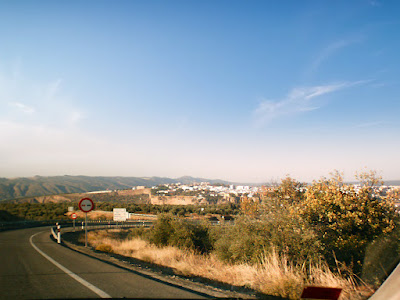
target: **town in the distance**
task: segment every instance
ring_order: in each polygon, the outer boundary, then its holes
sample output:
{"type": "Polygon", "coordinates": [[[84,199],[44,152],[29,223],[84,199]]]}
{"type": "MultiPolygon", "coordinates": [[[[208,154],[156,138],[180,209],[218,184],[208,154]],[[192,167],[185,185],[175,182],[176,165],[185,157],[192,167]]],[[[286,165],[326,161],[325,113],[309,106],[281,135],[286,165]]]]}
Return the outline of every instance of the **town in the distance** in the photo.
{"type": "MultiPolygon", "coordinates": [[[[162,184],[148,188],[144,186],[136,186],[129,190],[107,190],[90,192],[87,194],[107,194],[111,197],[125,196],[132,195],[141,196],[141,199],[146,198],[148,204],[159,205],[191,205],[195,204],[200,205],[217,204],[230,203],[239,204],[244,200],[259,202],[261,193],[272,192],[276,189],[278,185],[255,186],[226,184],[211,184],[208,182],[199,182],[201,183],[181,184],[183,183],[162,184]]],[[[372,187],[374,194],[385,197],[391,193],[400,190],[400,186],[394,185],[377,185],[372,187]]],[[[351,184],[357,193],[361,188],[361,184],[351,184]]],[[[400,211],[400,198],[396,198],[394,204],[400,211]]],[[[305,183],[300,189],[303,191],[307,191],[307,186],[305,183]]]]}

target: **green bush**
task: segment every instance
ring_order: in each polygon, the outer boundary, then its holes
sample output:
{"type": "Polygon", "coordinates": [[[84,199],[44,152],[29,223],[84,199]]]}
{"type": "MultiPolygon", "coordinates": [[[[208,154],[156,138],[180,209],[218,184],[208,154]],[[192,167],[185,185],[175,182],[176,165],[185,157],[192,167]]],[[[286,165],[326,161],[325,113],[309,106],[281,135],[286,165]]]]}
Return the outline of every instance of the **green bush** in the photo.
{"type": "Polygon", "coordinates": [[[182,219],[175,218],[170,214],[160,214],[155,224],[149,233],[149,237],[150,242],[158,246],[176,246],[183,249],[191,249],[203,253],[207,253],[211,251],[213,247],[211,238],[210,238],[208,226],[198,224],[194,224],[182,219]]]}
{"type": "Polygon", "coordinates": [[[157,219],[156,223],[153,225],[149,238],[150,242],[158,246],[165,246],[169,245],[169,240],[170,242],[171,237],[174,233],[174,229],[172,225],[173,221],[173,216],[170,214],[160,214],[157,219]]]}
{"type": "Polygon", "coordinates": [[[234,263],[258,263],[266,253],[275,250],[290,257],[294,261],[303,261],[308,259],[317,260],[320,256],[320,245],[315,234],[306,224],[299,219],[294,218],[289,215],[285,216],[279,216],[271,214],[258,220],[246,217],[242,217],[238,219],[233,226],[229,226],[223,229],[215,230],[220,232],[214,233],[215,238],[215,252],[220,259],[234,263]]]}
{"type": "Polygon", "coordinates": [[[214,247],[217,255],[220,259],[233,263],[248,262],[257,262],[265,250],[270,247],[269,239],[262,224],[258,221],[245,218],[238,218],[234,226],[217,229],[214,229],[215,239],[215,243],[214,247]]]}
{"type": "Polygon", "coordinates": [[[400,228],[398,228],[390,234],[381,237],[376,240],[367,247],[362,269],[361,277],[363,281],[374,285],[379,286],[400,262],[400,228]]]}

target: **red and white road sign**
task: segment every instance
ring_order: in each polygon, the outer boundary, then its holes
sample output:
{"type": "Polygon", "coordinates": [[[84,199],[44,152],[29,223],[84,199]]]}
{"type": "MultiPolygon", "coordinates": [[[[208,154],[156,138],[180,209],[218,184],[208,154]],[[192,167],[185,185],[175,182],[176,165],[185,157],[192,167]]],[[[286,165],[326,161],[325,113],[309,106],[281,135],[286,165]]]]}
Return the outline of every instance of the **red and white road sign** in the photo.
{"type": "Polygon", "coordinates": [[[94,202],[89,198],[84,198],[82,199],[81,199],[78,205],[80,210],[86,213],[89,212],[94,209],[94,202]]]}
{"type": "Polygon", "coordinates": [[[77,218],[77,214],[76,213],[72,213],[71,216],[72,219],[76,219],[77,218]]]}

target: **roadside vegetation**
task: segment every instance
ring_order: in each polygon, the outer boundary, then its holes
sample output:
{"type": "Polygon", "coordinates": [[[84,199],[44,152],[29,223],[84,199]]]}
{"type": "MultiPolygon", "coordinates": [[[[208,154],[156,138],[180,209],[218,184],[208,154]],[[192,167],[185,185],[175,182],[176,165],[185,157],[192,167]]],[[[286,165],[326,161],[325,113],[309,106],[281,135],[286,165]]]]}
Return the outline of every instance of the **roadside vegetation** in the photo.
{"type": "Polygon", "coordinates": [[[44,204],[34,203],[12,203],[4,202],[0,204],[0,221],[32,220],[36,221],[53,220],[58,220],[69,219],[65,214],[71,204],[69,203],[48,203],[44,204]],[[1,217],[6,215],[8,217],[1,217]]]}
{"type": "MultiPolygon", "coordinates": [[[[96,208],[94,209],[101,211],[111,211],[115,208],[125,208],[130,212],[134,213],[153,214],[170,213],[176,216],[183,216],[193,214],[200,216],[205,216],[210,214],[225,215],[236,215],[240,213],[240,205],[231,203],[199,206],[200,205],[163,205],[141,204],[129,203],[99,202],[95,202],[96,208]]],[[[77,203],[66,202],[50,203],[22,203],[0,202],[0,211],[4,211],[0,216],[0,221],[21,220],[35,220],[39,221],[46,220],[66,220],[70,218],[66,214],[68,207],[73,206],[77,210],[77,203]]],[[[112,214],[110,218],[101,215],[98,219],[103,220],[112,220],[112,214]]]]}
{"type": "Polygon", "coordinates": [[[89,241],[97,250],[122,254],[173,268],[178,273],[190,276],[202,276],[234,285],[247,286],[267,294],[298,299],[304,285],[310,284],[343,288],[343,295],[340,299],[363,299],[372,293],[399,262],[400,244],[399,217],[392,202],[394,196],[381,194],[373,187],[381,182],[374,171],[357,175],[362,185],[357,191],[353,186],[345,184],[340,173],[335,171],[330,178],[323,178],[307,186],[289,177],[285,178],[278,187],[264,189],[259,201],[243,198],[240,214],[233,225],[212,226],[205,223],[195,224],[170,213],[159,215],[157,221],[150,230],[138,229],[126,231],[108,231],[92,232],[89,237],[89,241]]]}
{"type": "MultiPolygon", "coordinates": [[[[354,279],[350,277],[347,278],[331,271],[327,265],[321,262],[308,265],[294,263],[286,256],[274,250],[261,256],[259,263],[231,263],[219,258],[218,254],[214,252],[203,254],[193,250],[175,246],[157,246],[144,237],[139,237],[134,234],[126,238],[121,238],[121,230],[89,231],[89,244],[99,251],[109,252],[139,259],[148,262],[173,268],[177,274],[188,276],[198,276],[236,286],[244,286],[258,291],[265,294],[279,296],[297,300],[305,284],[312,284],[322,286],[343,287],[343,299],[363,299],[363,296],[370,294],[371,290],[366,287],[360,288],[355,283],[354,279]]],[[[81,240],[84,241],[84,235],[81,240]]]]}

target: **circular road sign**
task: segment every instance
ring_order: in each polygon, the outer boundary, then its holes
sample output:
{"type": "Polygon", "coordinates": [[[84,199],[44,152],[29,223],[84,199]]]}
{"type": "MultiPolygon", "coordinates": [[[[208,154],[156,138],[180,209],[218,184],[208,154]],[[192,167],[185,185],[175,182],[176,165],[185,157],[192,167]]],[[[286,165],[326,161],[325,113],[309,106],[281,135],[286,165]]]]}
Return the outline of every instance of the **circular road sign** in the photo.
{"type": "Polygon", "coordinates": [[[76,219],[77,218],[77,214],[76,213],[72,213],[71,216],[72,219],[76,219]]]}
{"type": "Polygon", "coordinates": [[[94,205],[93,201],[89,198],[85,198],[81,199],[78,205],[80,210],[86,213],[89,212],[94,209],[94,205]]]}

